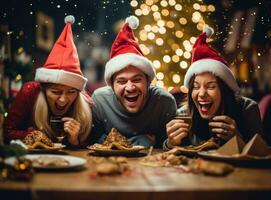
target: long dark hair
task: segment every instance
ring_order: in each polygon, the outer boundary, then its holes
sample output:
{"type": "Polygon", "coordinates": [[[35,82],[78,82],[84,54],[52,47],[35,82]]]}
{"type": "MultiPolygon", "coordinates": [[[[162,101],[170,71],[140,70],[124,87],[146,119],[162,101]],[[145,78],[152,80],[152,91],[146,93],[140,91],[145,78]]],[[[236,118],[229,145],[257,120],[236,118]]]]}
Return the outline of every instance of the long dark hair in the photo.
{"type": "MultiPolygon", "coordinates": [[[[223,115],[226,115],[234,119],[237,125],[238,130],[240,130],[239,127],[243,126],[241,123],[241,110],[239,105],[238,107],[238,98],[240,98],[240,96],[236,95],[234,91],[220,78],[216,76],[217,81],[219,88],[221,92],[221,103],[219,109],[223,111],[223,115]]],[[[208,120],[202,119],[200,115],[198,110],[195,105],[192,98],[192,92],[195,78],[195,74],[191,79],[189,84],[188,103],[192,113],[193,113],[193,122],[191,130],[192,135],[193,134],[201,134],[202,139],[206,140],[207,139],[211,137],[210,133],[209,132],[208,120]]]]}

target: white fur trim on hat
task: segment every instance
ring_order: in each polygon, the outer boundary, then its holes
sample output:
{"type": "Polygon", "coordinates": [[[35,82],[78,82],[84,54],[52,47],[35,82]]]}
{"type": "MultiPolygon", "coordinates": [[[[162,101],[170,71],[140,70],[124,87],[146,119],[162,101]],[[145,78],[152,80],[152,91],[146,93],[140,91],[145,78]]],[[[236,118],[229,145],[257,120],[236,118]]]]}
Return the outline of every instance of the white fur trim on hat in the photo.
{"type": "Polygon", "coordinates": [[[194,74],[195,75],[200,74],[206,72],[210,72],[212,73],[223,80],[234,92],[236,92],[240,89],[232,72],[225,64],[219,61],[212,59],[202,59],[192,63],[185,75],[184,80],[184,86],[188,88],[190,80],[194,74]]]}
{"type": "Polygon", "coordinates": [[[153,80],[155,76],[155,72],[151,62],[146,58],[144,56],[140,56],[136,54],[132,53],[128,53],[124,54],[121,54],[117,56],[114,57],[107,62],[105,68],[105,75],[104,75],[106,84],[111,86],[112,85],[111,78],[113,74],[129,66],[133,66],[139,69],[145,73],[147,75],[148,75],[149,80],[152,81],[153,80]]]}
{"type": "Polygon", "coordinates": [[[86,78],[78,74],[77,74],[63,70],[54,69],[50,69],[42,67],[36,70],[35,80],[40,82],[47,83],[53,83],[60,84],[72,87],[77,89],[81,91],[82,90],[83,90],[86,84],[87,80],[86,78]]]}

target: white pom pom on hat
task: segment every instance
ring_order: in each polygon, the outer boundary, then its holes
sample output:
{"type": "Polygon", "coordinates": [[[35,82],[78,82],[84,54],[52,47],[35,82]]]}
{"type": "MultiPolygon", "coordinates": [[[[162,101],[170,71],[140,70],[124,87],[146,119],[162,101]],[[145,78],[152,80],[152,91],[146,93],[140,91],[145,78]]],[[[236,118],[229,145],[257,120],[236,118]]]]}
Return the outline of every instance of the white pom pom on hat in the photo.
{"type": "Polygon", "coordinates": [[[130,28],[135,29],[139,26],[139,19],[135,16],[130,16],[126,18],[125,23],[128,23],[130,28]]]}
{"type": "Polygon", "coordinates": [[[70,22],[72,24],[74,24],[75,20],[75,17],[73,15],[69,15],[67,16],[66,16],[64,20],[66,24],[67,23],[70,22]]]}
{"type": "Polygon", "coordinates": [[[207,37],[211,37],[214,33],[214,31],[211,27],[207,26],[203,29],[203,32],[205,32],[207,37]]]}

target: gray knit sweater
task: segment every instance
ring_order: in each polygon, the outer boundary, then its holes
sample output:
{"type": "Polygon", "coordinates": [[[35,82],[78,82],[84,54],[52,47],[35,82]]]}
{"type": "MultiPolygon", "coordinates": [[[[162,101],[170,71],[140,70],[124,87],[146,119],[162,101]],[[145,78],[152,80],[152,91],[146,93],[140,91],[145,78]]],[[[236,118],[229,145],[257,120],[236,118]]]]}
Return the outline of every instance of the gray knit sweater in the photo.
{"type": "Polygon", "coordinates": [[[94,105],[93,108],[93,126],[90,141],[89,143],[102,142],[113,126],[115,128],[130,140],[133,144],[146,146],[147,147],[153,145],[156,147],[162,147],[162,143],[166,138],[166,123],[170,121],[175,116],[177,107],[173,96],[163,89],[155,86],[150,86],[148,90],[148,96],[144,107],[137,113],[129,113],[120,103],[117,99],[111,87],[106,86],[98,89],[93,93],[92,97],[94,105]],[[154,136],[155,140],[155,145],[146,135],[148,134],[154,136]]]}

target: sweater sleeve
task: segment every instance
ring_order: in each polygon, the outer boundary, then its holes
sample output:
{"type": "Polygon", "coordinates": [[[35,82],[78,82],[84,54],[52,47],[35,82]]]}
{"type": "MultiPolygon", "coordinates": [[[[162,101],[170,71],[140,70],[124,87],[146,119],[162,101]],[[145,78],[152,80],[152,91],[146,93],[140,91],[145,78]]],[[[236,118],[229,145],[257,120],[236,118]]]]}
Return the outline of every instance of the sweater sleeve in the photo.
{"type": "Polygon", "coordinates": [[[252,138],[254,134],[259,133],[257,134],[262,134],[262,124],[260,116],[260,113],[258,105],[255,101],[249,99],[248,98],[243,106],[242,118],[243,120],[243,126],[242,130],[239,130],[244,137],[245,140],[248,140],[252,138]]]}
{"type": "Polygon", "coordinates": [[[167,136],[166,128],[166,124],[175,117],[177,109],[177,106],[175,101],[173,97],[172,98],[168,98],[167,102],[166,100],[166,105],[164,105],[164,112],[162,112],[162,119],[160,124],[160,128],[161,132],[160,131],[156,138],[156,146],[157,148],[161,148],[165,147],[165,144],[167,136]]]}
{"type": "Polygon", "coordinates": [[[12,139],[22,139],[28,134],[32,131],[31,130],[27,130],[31,127],[33,107],[35,103],[37,96],[40,91],[40,87],[39,83],[35,82],[30,82],[23,85],[23,86],[12,103],[8,111],[8,115],[4,122],[5,140],[7,142],[12,139]]]}

